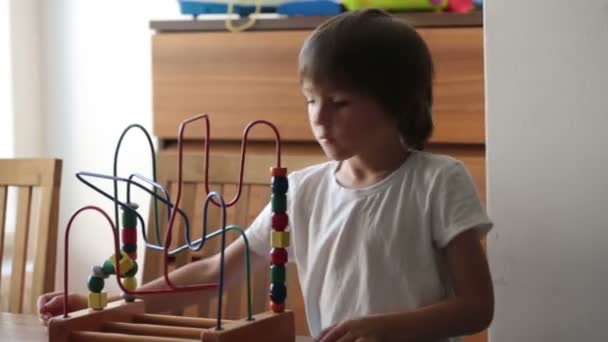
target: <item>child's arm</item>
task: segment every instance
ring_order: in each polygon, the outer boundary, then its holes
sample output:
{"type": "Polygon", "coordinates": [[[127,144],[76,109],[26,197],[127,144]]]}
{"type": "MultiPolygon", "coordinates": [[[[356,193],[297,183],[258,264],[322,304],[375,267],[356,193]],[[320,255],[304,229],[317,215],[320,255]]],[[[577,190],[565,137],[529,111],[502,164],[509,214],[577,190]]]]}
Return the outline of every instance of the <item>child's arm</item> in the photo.
{"type": "MultiPolygon", "coordinates": [[[[219,267],[220,253],[215,255],[184,266],[170,273],[169,277],[176,286],[192,285],[206,283],[217,283],[219,278],[219,267]]],[[[166,295],[153,295],[145,296],[146,310],[152,312],[159,312],[179,309],[189,305],[196,304],[204,298],[214,296],[217,292],[217,288],[201,292],[190,292],[166,295]]],[[[224,272],[226,289],[239,283],[245,278],[245,246],[242,238],[227,246],[225,252],[225,267],[224,272]]],[[[45,324],[52,317],[63,313],[63,292],[43,294],[38,300],[39,319],[45,324]]],[[[87,296],[73,293],[69,295],[68,311],[74,311],[86,308],[87,304],[87,296]]],[[[252,250],[250,254],[251,270],[252,274],[266,263],[266,257],[257,255],[252,250]]],[[[164,276],[141,286],[140,290],[167,288],[164,276]]],[[[109,302],[121,299],[120,295],[110,296],[109,302]]]]}
{"type": "Polygon", "coordinates": [[[492,320],[494,308],[494,297],[490,273],[486,258],[477,234],[476,230],[469,230],[460,234],[449,243],[444,250],[446,261],[452,280],[454,288],[454,295],[444,301],[409,312],[366,316],[362,318],[346,321],[323,331],[318,340],[324,342],[336,341],[343,337],[345,341],[354,341],[358,338],[385,341],[407,341],[430,340],[445,337],[472,334],[487,328],[492,320]]]}
{"type": "MultiPolygon", "coordinates": [[[[220,265],[220,253],[213,256],[184,266],[170,273],[170,278],[173,283],[180,286],[201,284],[208,283],[217,283],[219,279],[220,265]]],[[[159,312],[173,310],[196,304],[204,299],[217,295],[217,288],[199,292],[189,292],[176,294],[160,295],[148,295],[144,297],[146,306],[146,311],[151,312],[159,312]]],[[[225,249],[224,278],[225,289],[241,283],[245,278],[245,245],[242,238],[232,243],[225,249]]],[[[253,274],[268,262],[266,258],[250,251],[251,274],[253,274]]],[[[142,286],[139,290],[144,290],[168,288],[166,284],[163,276],[142,286]]]]}

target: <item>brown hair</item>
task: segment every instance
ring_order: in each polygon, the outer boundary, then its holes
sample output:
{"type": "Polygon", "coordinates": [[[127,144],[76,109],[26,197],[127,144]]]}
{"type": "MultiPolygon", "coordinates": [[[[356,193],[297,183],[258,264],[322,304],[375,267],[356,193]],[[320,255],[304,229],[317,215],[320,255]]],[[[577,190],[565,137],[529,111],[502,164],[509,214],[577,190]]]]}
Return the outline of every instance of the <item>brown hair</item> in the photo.
{"type": "Polygon", "coordinates": [[[381,10],[369,9],[344,13],[329,20],[319,26],[306,40],[299,54],[299,71],[301,79],[307,79],[314,83],[327,82],[363,93],[378,102],[387,113],[396,119],[403,139],[412,148],[423,149],[432,132],[433,126],[431,114],[433,67],[430,52],[424,41],[415,30],[403,21],[381,10]]]}

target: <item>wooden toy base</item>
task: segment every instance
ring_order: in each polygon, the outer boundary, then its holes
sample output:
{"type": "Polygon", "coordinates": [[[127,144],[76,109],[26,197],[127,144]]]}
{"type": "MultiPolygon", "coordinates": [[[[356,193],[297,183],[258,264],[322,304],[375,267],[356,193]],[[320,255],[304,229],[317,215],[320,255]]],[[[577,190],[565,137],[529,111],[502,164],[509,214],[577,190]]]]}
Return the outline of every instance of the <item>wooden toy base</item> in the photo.
{"type": "Polygon", "coordinates": [[[137,342],[141,341],[154,342],[179,341],[226,342],[239,342],[243,341],[258,342],[295,342],[295,326],[293,312],[287,311],[279,314],[271,312],[266,312],[255,315],[253,322],[245,319],[232,321],[222,320],[222,330],[215,330],[216,319],[146,314],[144,310],[144,302],[139,300],[133,303],[115,302],[111,303],[103,310],[98,311],[87,309],[71,313],[69,318],[58,317],[52,318],[49,322],[49,342],[85,341],[89,342],[116,341],[137,342]]]}

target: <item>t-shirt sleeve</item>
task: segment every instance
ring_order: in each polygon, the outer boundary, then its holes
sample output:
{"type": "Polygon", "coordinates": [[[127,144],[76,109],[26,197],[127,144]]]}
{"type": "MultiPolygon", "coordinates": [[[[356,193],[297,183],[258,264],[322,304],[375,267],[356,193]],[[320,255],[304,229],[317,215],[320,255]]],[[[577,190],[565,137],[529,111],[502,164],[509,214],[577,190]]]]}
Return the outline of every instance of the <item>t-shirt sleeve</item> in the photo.
{"type": "Polygon", "coordinates": [[[246,234],[248,241],[250,251],[260,255],[268,255],[271,248],[270,245],[271,216],[271,207],[269,202],[246,230],[246,234]]]}
{"type": "Polygon", "coordinates": [[[487,215],[486,211],[482,204],[476,187],[470,175],[462,162],[457,161],[439,172],[435,181],[434,188],[432,194],[432,229],[433,239],[436,245],[440,248],[444,248],[455,237],[461,233],[470,229],[476,229],[480,234],[481,238],[492,228],[493,224],[487,215]]]}
{"type": "MultiPolygon", "coordinates": [[[[272,230],[272,216],[271,205],[269,202],[247,229],[245,233],[248,240],[250,251],[261,256],[267,256],[272,248],[270,241],[270,234],[272,230]]],[[[288,176],[289,186],[287,196],[287,214],[292,213],[294,195],[292,196],[295,190],[295,183],[293,173],[288,176]]],[[[289,255],[292,255],[293,234],[290,234],[290,245],[287,249],[289,255]]],[[[290,231],[291,223],[291,217],[289,217],[287,231],[290,231]]]]}

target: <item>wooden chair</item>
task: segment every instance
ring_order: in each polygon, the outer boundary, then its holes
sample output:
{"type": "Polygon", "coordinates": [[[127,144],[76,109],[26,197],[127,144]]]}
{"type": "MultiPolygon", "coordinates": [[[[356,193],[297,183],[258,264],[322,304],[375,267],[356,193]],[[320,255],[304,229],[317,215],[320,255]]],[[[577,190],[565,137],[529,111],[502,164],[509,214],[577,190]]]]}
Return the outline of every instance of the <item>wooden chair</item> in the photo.
{"type": "MultiPolygon", "coordinates": [[[[272,153],[266,154],[251,154],[247,156],[241,197],[238,203],[227,211],[227,224],[236,224],[245,230],[270,200],[270,181],[269,168],[275,165],[275,157],[272,153]]],[[[183,182],[181,207],[188,215],[193,230],[192,237],[197,240],[201,235],[202,210],[206,196],[204,185],[204,159],[201,152],[185,152],[183,162],[183,182]]],[[[235,193],[237,188],[240,164],[240,156],[236,154],[211,155],[209,175],[211,191],[218,191],[229,201],[235,193]]],[[[296,319],[296,335],[309,335],[301,292],[294,264],[288,266],[287,286],[288,290],[287,307],[294,311],[296,319]]],[[[169,189],[174,200],[177,188],[177,152],[161,152],[158,157],[158,181],[169,189]]],[[[246,299],[245,284],[240,288],[229,290],[224,296],[223,316],[227,319],[238,319],[246,316],[246,299]]],[[[252,300],[254,313],[268,311],[269,273],[267,269],[252,276],[252,300]]],[[[143,272],[143,283],[147,282],[162,275],[162,253],[146,248],[143,272]]],[[[175,257],[170,267],[176,268],[195,260],[214,254],[219,251],[219,238],[207,242],[201,252],[185,252],[175,257]]],[[[281,165],[293,171],[325,160],[320,154],[316,156],[283,156],[281,165]]],[[[216,317],[217,299],[213,299],[203,304],[186,310],[183,315],[205,317],[216,317]]],[[[174,246],[185,244],[184,226],[178,218],[174,231],[174,246]]],[[[216,207],[208,213],[209,227],[215,230],[220,224],[220,210],[216,207]]],[[[154,219],[152,209],[148,227],[148,239],[154,239],[154,219]]],[[[167,220],[166,207],[160,214],[160,227],[165,228],[163,223],[167,220]]],[[[227,244],[239,237],[232,232],[227,234],[227,244]]]]}
{"type": "Polygon", "coordinates": [[[55,159],[0,159],[0,264],[6,268],[12,262],[10,273],[6,278],[0,277],[0,289],[3,295],[0,301],[0,311],[7,311],[13,313],[35,313],[37,296],[54,289],[56,258],[56,249],[59,199],[59,192],[61,177],[62,161],[55,159]],[[9,202],[9,193],[15,193],[16,213],[15,227],[14,231],[7,229],[7,202],[9,202]],[[9,260],[2,260],[5,253],[9,260]],[[14,192],[8,189],[15,188],[14,192]],[[4,250],[6,242],[6,254],[4,250]]]}

